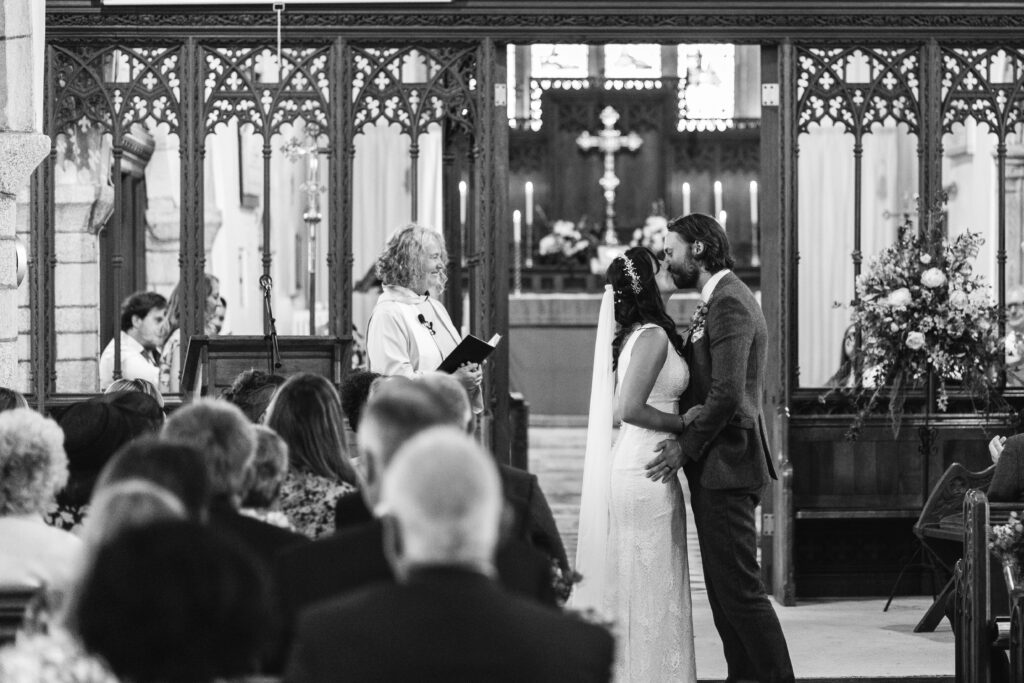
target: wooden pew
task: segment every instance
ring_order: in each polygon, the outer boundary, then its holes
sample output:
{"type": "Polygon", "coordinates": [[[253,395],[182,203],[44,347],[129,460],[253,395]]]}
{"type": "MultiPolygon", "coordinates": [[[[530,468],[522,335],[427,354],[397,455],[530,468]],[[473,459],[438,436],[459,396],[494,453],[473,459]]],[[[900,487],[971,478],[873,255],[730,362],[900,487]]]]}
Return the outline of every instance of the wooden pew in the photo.
{"type": "Polygon", "coordinates": [[[990,576],[991,556],[988,547],[991,525],[1006,523],[1011,511],[1020,511],[1024,504],[1014,503],[989,504],[984,493],[973,488],[965,494],[963,508],[964,513],[963,558],[957,562],[954,572],[956,589],[954,615],[955,647],[955,670],[957,683],[989,683],[991,670],[991,655],[993,648],[1009,650],[1011,680],[1018,681],[1024,680],[1024,589],[1018,576],[1007,567],[1004,574],[1010,601],[1010,618],[992,616],[990,576]]]}

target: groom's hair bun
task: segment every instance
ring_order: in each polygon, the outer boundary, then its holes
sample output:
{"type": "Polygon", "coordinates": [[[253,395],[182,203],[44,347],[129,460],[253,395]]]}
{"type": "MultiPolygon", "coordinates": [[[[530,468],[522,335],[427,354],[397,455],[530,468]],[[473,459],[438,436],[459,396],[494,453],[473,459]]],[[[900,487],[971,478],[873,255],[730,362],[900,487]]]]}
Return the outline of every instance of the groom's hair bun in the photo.
{"type": "Polygon", "coordinates": [[[681,239],[692,245],[700,242],[705,246],[700,254],[694,253],[695,259],[704,265],[708,272],[714,273],[726,268],[734,268],[735,260],[731,253],[730,242],[724,229],[716,219],[708,215],[694,213],[679,217],[669,223],[668,230],[674,232],[679,235],[681,239]]]}

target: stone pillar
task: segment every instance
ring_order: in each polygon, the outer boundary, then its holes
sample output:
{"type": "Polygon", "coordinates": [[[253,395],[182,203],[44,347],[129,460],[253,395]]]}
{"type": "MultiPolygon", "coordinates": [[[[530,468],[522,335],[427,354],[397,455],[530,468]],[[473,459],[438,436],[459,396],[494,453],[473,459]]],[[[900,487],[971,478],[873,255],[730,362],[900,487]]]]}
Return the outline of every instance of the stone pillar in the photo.
{"type": "Polygon", "coordinates": [[[42,133],[43,58],[45,25],[45,3],[34,0],[5,0],[0,5],[0,386],[17,386],[18,356],[18,296],[16,280],[16,206],[18,192],[23,190],[31,173],[50,150],[50,139],[42,133]]]}

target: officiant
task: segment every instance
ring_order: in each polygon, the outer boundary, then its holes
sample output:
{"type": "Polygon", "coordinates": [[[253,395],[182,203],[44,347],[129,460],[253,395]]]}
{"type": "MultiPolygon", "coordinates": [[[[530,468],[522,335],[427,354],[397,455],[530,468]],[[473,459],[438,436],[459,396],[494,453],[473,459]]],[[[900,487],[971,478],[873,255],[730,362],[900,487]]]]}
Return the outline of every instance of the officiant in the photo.
{"type": "MultiPolygon", "coordinates": [[[[366,342],[369,369],[380,374],[410,377],[435,370],[461,341],[461,335],[454,325],[449,314],[439,299],[444,290],[447,279],[447,254],[441,233],[425,227],[411,224],[398,230],[389,240],[376,262],[376,272],[383,285],[383,290],[371,314],[367,327],[366,342]]],[[[475,413],[482,413],[482,371],[479,364],[465,363],[453,373],[471,396],[475,413]]]]}

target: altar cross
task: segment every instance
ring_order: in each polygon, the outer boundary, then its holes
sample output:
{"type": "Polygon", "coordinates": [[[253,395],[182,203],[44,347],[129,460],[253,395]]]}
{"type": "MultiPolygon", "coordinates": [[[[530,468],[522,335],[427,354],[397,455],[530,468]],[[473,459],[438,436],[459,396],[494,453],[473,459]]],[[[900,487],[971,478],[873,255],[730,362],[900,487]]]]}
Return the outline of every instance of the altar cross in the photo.
{"type": "Polygon", "coordinates": [[[615,229],[615,203],[616,189],[620,182],[615,173],[615,155],[624,150],[635,152],[643,143],[642,139],[635,131],[623,136],[614,126],[621,116],[610,106],[606,106],[599,115],[604,128],[596,135],[586,132],[580,134],[576,140],[578,146],[585,152],[597,149],[604,154],[604,172],[599,182],[604,191],[604,197],[606,201],[605,212],[605,235],[604,240],[606,244],[617,244],[615,229]]]}

